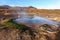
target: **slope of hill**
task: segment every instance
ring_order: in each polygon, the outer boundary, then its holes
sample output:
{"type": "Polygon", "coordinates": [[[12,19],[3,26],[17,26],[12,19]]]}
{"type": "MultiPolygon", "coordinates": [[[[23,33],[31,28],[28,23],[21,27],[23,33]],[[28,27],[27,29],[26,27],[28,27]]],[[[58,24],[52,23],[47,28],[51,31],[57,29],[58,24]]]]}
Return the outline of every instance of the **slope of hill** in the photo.
{"type": "Polygon", "coordinates": [[[0,14],[3,15],[8,16],[12,18],[13,17],[14,18],[15,16],[16,18],[18,14],[16,13],[20,12],[19,13],[24,11],[25,12],[26,12],[30,15],[35,15],[47,18],[52,20],[56,20],[60,21],[60,17],[59,19],[60,15],[60,9],[49,10],[47,9],[38,9],[34,7],[30,6],[31,7],[16,7],[4,6],[0,6],[0,14]],[[4,8],[1,8],[2,7],[4,8]],[[8,9],[7,10],[7,8],[8,8],[8,9]],[[12,15],[13,15],[14,16],[12,16],[12,15]]]}
{"type": "Polygon", "coordinates": [[[9,19],[14,19],[18,17],[18,13],[25,12],[28,14],[30,15],[28,16],[39,16],[44,17],[49,19],[54,20],[60,21],[60,9],[54,10],[40,9],[35,8],[31,6],[29,7],[11,7],[7,5],[5,6],[0,6],[0,40],[56,40],[54,39],[60,40],[60,31],[59,29],[57,33],[57,29],[56,31],[52,30],[55,29],[50,27],[52,26],[46,25],[46,24],[39,27],[39,28],[34,29],[30,28],[32,29],[28,28],[30,29],[26,28],[28,29],[24,31],[22,30],[24,29],[26,29],[24,28],[28,26],[15,24],[9,19]],[[1,25],[1,20],[3,23],[3,25],[1,25]],[[19,28],[20,26],[21,28],[19,28]],[[21,29],[22,27],[23,29],[21,29]],[[8,22],[8,20],[9,20],[9,21],[8,22]],[[7,22],[6,23],[6,21],[7,21],[7,22]],[[13,29],[13,27],[14,27],[14,28],[13,29]],[[17,27],[18,27],[18,28],[17,29],[17,27]]]}

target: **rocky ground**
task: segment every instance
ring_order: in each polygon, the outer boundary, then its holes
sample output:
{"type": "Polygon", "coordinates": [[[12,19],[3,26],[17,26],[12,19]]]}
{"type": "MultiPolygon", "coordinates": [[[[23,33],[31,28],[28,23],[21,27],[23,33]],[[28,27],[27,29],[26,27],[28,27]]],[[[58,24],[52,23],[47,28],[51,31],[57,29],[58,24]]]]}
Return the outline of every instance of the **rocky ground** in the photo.
{"type": "MultiPolygon", "coordinates": [[[[35,29],[29,29],[27,28],[27,30],[24,31],[24,30],[20,29],[20,28],[14,28],[10,26],[10,27],[6,27],[7,26],[1,25],[1,21],[6,19],[14,19],[17,18],[17,13],[18,13],[18,11],[20,11],[21,12],[21,10],[23,11],[26,11],[27,10],[28,13],[32,13],[32,14],[29,14],[30,16],[34,16],[34,15],[41,16],[41,17],[44,17],[58,22],[60,21],[60,16],[59,13],[60,13],[60,10],[37,10],[36,8],[31,8],[31,7],[29,7],[27,8],[27,7],[25,7],[24,8],[22,7],[22,8],[20,8],[20,9],[16,7],[16,8],[12,8],[8,6],[8,8],[7,8],[7,5],[6,8],[5,7],[2,7],[3,9],[1,10],[1,8],[0,8],[0,40],[60,40],[60,30],[54,30],[49,27],[49,25],[43,25],[38,28],[35,29]],[[17,9],[18,11],[16,11],[17,9]],[[47,13],[49,13],[48,15],[47,13]],[[22,9],[20,10],[20,9],[22,9]],[[10,9],[9,8],[10,8],[10,9]],[[19,9],[19,10],[18,10],[19,9]],[[23,10],[22,10],[23,9],[23,10]],[[58,14],[57,13],[58,13],[58,14]]],[[[60,28],[60,27],[59,28],[60,28]]]]}

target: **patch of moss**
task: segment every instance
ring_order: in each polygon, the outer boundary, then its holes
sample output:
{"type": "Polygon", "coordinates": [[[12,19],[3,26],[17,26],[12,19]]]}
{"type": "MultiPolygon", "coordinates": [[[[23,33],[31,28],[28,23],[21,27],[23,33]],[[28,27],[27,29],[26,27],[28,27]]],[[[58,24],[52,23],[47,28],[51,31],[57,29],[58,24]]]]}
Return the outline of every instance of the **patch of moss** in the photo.
{"type": "Polygon", "coordinates": [[[31,28],[26,26],[26,25],[14,23],[12,18],[11,20],[10,18],[10,20],[3,22],[3,25],[7,27],[11,27],[20,29],[25,30],[29,30],[31,28]]]}

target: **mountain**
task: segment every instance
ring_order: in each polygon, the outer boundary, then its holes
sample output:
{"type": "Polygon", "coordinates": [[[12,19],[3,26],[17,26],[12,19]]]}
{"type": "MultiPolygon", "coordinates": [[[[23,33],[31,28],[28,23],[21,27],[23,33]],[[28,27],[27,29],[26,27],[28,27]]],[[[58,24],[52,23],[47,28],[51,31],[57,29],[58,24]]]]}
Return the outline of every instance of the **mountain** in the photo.
{"type": "Polygon", "coordinates": [[[11,7],[7,5],[2,5],[1,4],[0,9],[9,9],[11,7]]]}

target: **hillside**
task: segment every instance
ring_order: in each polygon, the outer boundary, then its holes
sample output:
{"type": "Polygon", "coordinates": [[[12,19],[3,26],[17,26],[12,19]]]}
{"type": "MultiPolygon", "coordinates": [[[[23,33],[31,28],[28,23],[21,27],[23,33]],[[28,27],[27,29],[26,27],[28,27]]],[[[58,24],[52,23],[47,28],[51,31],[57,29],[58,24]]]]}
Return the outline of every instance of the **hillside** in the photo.
{"type": "Polygon", "coordinates": [[[35,15],[47,18],[52,20],[56,20],[60,21],[60,17],[59,19],[60,15],[60,9],[53,9],[55,10],[49,9],[51,10],[45,9],[38,9],[34,7],[30,6],[31,7],[16,7],[18,6],[14,7],[9,6],[5,5],[7,6],[4,8],[4,5],[2,9],[0,5],[0,15],[3,15],[12,17],[12,15],[17,17],[17,13],[23,11],[27,12],[29,15],[35,15]]]}
{"type": "MultiPolygon", "coordinates": [[[[13,7],[6,5],[2,5],[4,6],[0,6],[0,40],[60,40],[60,26],[58,29],[54,26],[50,27],[52,26],[45,24],[35,28],[35,29],[31,27],[29,27],[25,25],[20,24],[20,25],[13,22],[13,18],[14,19],[18,18],[18,15],[22,12],[26,13],[25,12],[28,14],[28,17],[39,16],[49,19],[59,22],[60,20],[60,9],[49,10],[47,9],[38,9],[34,7],[30,6],[31,7],[21,7],[15,6],[17,7],[13,7]],[[54,27],[55,27],[55,28],[54,29],[54,27]]],[[[33,27],[35,27],[34,25],[33,27]]]]}

